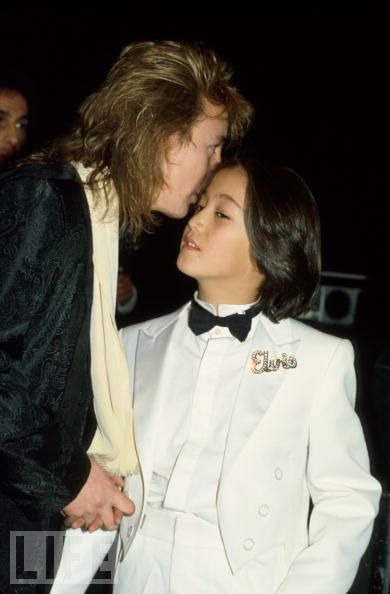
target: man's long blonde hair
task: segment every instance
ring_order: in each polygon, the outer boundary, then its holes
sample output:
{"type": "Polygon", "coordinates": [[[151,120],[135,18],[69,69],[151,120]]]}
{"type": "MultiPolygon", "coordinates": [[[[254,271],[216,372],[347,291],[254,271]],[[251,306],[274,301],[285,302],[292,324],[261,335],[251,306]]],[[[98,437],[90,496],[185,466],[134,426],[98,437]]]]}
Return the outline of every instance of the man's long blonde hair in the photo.
{"type": "Polygon", "coordinates": [[[79,109],[76,123],[69,135],[56,140],[44,153],[47,159],[58,162],[81,161],[84,166],[93,168],[87,184],[94,190],[101,184],[107,189],[112,181],[119,196],[121,228],[130,225],[135,235],[153,222],[152,203],[163,186],[162,163],[168,149],[168,138],[176,133],[183,142],[190,141],[193,124],[202,116],[205,101],[222,106],[228,118],[228,140],[235,143],[243,137],[250,123],[253,113],[252,107],[230,83],[232,74],[230,67],[218,58],[213,51],[200,45],[167,41],[154,42],[136,42],[125,47],[100,89],[85,100],[79,109]]]}

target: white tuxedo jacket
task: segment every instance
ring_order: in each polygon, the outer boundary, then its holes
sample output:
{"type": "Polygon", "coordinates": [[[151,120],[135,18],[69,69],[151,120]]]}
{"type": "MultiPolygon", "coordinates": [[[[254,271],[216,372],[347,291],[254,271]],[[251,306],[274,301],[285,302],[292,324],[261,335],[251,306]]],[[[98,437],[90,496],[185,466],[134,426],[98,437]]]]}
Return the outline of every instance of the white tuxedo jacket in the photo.
{"type": "MultiPolygon", "coordinates": [[[[253,371],[249,359],[241,382],[229,428],[217,499],[219,525],[228,561],[234,574],[253,563],[260,568],[256,579],[272,575],[267,591],[279,594],[344,594],[352,583],[360,558],[368,543],[380,495],[380,485],[370,474],[367,452],[360,423],[354,411],[355,383],[352,348],[349,342],[320,332],[291,318],[275,324],[261,315],[249,352],[268,352],[269,366],[284,354],[296,358],[296,368],[280,365],[276,371],[265,371],[265,355],[257,356],[257,374],[253,371]],[[308,522],[310,498],[313,508],[308,522]]],[[[171,386],[164,385],[164,367],[174,365],[180,374],[180,345],[173,344],[170,338],[177,318],[188,315],[189,303],[171,315],[126,328],[121,335],[129,364],[134,406],[135,440],[142,471],[143,490],[135,477],[131,491],[137,507],[135,516],[122,520],[121,532],[125,553],[136,532],[145,504],[143,492],[148,494],[153,468],[154,453],[159,446],[156,435],[165,395],[171,386]]],[[[264,591],[259,580],[259,589],[254,591],[264,591]]]]}

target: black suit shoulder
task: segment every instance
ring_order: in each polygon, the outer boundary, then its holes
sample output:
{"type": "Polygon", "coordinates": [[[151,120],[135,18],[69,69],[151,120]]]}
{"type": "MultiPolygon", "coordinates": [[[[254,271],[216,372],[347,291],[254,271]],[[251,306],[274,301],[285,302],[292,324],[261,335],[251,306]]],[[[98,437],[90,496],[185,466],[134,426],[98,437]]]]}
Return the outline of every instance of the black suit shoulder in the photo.
{"type": "Polygon", "coordinates": [[[41,225],[46,224],[52,229],[58,226],[58,231],[67,229],[79,223],[89,225],[89,217],[84,190],[76,171],[71,165],[31,164],[14,169],[0,176],[0,212],[5,223],[0,227],[0,234],[7,231],[4,224],[13,225],[22,225],[26,221],[38,217],[41,225]]]}
{"type": "Polygon", "coordinates": [[[40,163],[29,163],[19,166],[1,174],[0,177],[0,183],[6,183],[12,180],[20,180],[24,178],[47,179],[64,179],[80,181],[79,177],[75,168],[70,164],[40,163]]]}
{"type": "Polygon", "coordinates": [[[90,318],[93,285],[92,236],[88,205],[83,187],[73,166],[33,165],[17,168],[0,176],[0,464],[2,471],[0,486],[0,507],[4,512],[0,520],[0,591],[9,581],[10,531],[47,529],[60,509],[75,497],[88,477],[90,465],[86,451],[96,427],[90,372],[90,318]]]}

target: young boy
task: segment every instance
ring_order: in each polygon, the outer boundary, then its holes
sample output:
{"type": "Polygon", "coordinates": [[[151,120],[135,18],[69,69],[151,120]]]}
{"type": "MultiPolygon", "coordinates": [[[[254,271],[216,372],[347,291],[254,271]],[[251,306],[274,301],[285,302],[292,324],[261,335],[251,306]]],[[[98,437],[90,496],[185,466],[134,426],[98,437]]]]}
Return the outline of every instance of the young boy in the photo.
{"type": "Polygon", "coordinates": [[[143,501],[133,494],[140,519],[137,527],[133,517],[123,519],[121,530],[125,550],[117,574],[116,594],[244,594],[345,594],[353,580],[360,558],[368,543],[380,493],[379,483],[369,474],[366,448],[359,420],[354,412],[355,378],[351,343],[320,332],[292,318],[308,310],[319,281],[320,244],[318,215],[314,199],[304,182],[292,171],[236,162],[220,165],[184,231],[177,263],[179,269],[199,282],[193,301],[170,315],[124,329],[122,339],[133,379],[135,436],[144,485],[143,501]],[[135,537],[129,550],[125,540],[135,537]]]}

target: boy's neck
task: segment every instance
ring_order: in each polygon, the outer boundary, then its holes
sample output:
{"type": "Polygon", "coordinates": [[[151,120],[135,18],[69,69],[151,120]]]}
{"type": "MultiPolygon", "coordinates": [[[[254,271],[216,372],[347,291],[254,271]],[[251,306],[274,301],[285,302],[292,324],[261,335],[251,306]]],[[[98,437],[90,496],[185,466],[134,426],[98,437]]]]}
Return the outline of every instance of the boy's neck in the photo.
{"type": "Polygon", "coordinates": [[[244,305],[253,303],[257,300],[258,296],[256,292],[252,290],[246,290],[238,287],[233,291],[210,289],[199,284],[198,287],[198,298],[202,301],[208,303],[217,309],[219,305],[223,304],[226,305],[244,305]]]}

